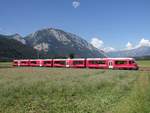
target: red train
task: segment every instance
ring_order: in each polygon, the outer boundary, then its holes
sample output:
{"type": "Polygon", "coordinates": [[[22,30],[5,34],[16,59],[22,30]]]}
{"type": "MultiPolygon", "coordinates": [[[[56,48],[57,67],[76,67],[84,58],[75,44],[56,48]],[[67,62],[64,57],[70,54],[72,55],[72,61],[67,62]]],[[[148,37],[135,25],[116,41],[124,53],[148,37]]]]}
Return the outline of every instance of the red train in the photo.
{"type": "Polygon", "coordinates": [[[77,59],[30,59],[18,60],[14,60],[13,62],[13,66],[31,66],[36,67],[34,66],[39,67],[58,67],[75,68],[89,68],[106,69],[129,69],[138,70],[138,68],[139,68],[137,64],[133,58],[85,58],[87,59],[83,58],[79,58],[77,59]]]}

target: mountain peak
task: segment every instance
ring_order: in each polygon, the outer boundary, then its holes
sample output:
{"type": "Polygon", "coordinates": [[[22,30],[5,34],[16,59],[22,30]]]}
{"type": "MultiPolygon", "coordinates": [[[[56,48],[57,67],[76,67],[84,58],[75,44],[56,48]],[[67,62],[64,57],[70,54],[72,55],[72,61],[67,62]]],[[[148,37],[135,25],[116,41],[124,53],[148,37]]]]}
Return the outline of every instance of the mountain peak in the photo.
{"type": "Polygon", "coordinates": [[[22,43],[22,44],[26,44],[26,41],[25,40],[20,34],[16,33],[10,36],[11,38],[16,40],[22,43]]]}
{"type": "Polygon", "coordinates": [[[12,35],[9,36],[15,39],[18,38],[16,39],[20,38],[23,38],[20,34],[16,33],[12,35]]]}

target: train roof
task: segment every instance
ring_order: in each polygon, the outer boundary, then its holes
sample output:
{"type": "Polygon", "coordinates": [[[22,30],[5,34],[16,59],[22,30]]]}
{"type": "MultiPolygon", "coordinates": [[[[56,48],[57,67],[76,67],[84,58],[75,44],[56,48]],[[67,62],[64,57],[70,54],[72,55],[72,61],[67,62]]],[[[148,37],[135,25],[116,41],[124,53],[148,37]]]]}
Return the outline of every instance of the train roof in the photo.
{"type": "MultiPolygon", "coordinates": [[[[68,60],[85,60],[85,58],[77,58],[71,59],[67,58],[69,59],[16,59],[12,61],[29,61],[27,60],[33,61],[46,60],[54,60],[58,61],[63,60],[61,61],[68,60]]],[[[130,58],[129,57],[125,58],[86,58],[86,60],[134,60],[134,58],[130,58]]]]}
{"type": "Polygon", "coordinates": [[[28,61],[30,59],[14,59],[16,60],[12,60],[15,61],[28,61]]]}
{"type": "Polygon", "coordinates": [[[43,59],[44,61],[47,60],[54,60],[52,59],[43,59]]]}
{"type": "Polygon", "coordinates": [[[52,60],[57,60],[58,61],[63,60],[63,61],[68,59],[54,59],[52,60]]]}
{"type": "Polygon", "coordinates": [[[113,60],[134,60],[134,58],[108,58],[106,59],[113,60]]]}
{"type": "Polygon", "coordinates": [[[74,59],[69,59],[72,60],[85,60],[85,58],[76,58],[74,59]]]}
{"type": "Polygon", "coordinates": [[[106,60],[106,58],[87,58],[87,60],[106,60]]]}

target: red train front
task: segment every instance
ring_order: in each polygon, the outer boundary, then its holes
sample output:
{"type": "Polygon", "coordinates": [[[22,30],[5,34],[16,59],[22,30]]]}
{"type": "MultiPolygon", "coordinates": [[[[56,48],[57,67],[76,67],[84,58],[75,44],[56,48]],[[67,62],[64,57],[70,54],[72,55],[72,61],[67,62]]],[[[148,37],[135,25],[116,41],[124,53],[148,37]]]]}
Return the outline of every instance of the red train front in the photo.
{"type": "Polygon", "coordinates": [[[127,69],[131,70],[131,69],[135,70],[139,70],[137,69],[139,68],[137,64],[133,58],[107,58],[108,60],[108,64],[109,68],[116,69],[127,69]]]}

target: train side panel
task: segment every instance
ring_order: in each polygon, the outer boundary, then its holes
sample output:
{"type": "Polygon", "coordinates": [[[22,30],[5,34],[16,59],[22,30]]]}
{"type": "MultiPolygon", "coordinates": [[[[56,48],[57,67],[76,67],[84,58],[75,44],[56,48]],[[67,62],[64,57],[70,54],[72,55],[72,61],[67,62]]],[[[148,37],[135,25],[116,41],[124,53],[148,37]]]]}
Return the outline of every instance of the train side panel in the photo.
{"type": "Polygon", "coordinates": [[[29,64],[30,60],[26,59],[28,60],[20,60],[20,66],[29,66],[29,64]]]}
{"type": "Polygon", "coordinates": [[[53,59],[53,67],[66,67],[66,59],[53,59]]]}
{"type": "Polygon", "coordinates": [[[30,59],[29,65],[33,67],[42,67],[43,65],[43,61],[45,60],[39,59],[32,59],[31,61],[30,59]]]}
{"type": "Polygon", "coordinates": [[[90,59],[86,59],[86,67],[91,68],[104,69],[108,69],[108,60],[107,59],[95,58],[88,58],[90,59]]]}
{"type": "Polygon", "coordinates": [[[53,67],[53,60],[51,59],[46,59],[44,60],[43,61],[43,66],[46,67],[53,67]]]}
{"type": "Polygon", "coordinates": [[[70,59],[69,63],[69,67],[76,68],[85,68],[86,66],[86,59],[70,59]]]}

